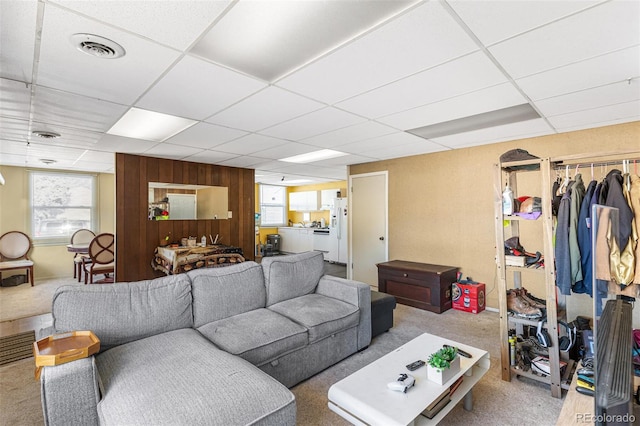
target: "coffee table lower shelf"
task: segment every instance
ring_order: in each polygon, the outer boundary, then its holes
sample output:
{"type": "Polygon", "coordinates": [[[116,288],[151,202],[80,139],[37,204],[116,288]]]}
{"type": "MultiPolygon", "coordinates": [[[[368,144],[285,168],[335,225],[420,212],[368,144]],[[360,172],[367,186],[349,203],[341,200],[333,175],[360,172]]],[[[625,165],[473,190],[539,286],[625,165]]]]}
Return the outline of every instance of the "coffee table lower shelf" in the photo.
{"type": "Polygon", "coordinates": [[[465,409],[471,410],[473,405],[472,388],[486,373],[490,366],[489,354],[485,351],[425,333],[397,349],[333,385],[329,390],[329,408],[354,425],[427,425],[436,424],[463,399],[465,409]],[[441,386],[426,379],[426,368],[422,368],[410,373],[405,366],[418,359],[426,360],[429,354],[441,348],[443,344],[454,345],[472,354],[473,359],[461,358],[461,370],[450,381],[441,386]],[[451,400],[430,420],[421,414],[424,410],[455,382],[460,376],[464,376],[463,381],[451,396],[451,400]],[[412,374],[416,379],[416,385],[405,393],[395,392],[387,389],[386,384],[396,379],[400,373],[412,374]]]}

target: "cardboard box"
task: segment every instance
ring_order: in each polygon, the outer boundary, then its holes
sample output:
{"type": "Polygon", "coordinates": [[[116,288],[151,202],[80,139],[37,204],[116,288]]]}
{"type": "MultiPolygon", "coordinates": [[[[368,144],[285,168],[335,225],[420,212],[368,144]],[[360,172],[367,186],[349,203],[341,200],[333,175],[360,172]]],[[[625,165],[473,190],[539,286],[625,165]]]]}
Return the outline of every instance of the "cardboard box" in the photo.
{"type": "Polygon", "coordinates": [[[485,283],[461,283],[457,282],[452,284],[452,305],[453,309],[461,310],[466,312],[470,312],[476,314],[483,311],[485,308],[485,283]]]}

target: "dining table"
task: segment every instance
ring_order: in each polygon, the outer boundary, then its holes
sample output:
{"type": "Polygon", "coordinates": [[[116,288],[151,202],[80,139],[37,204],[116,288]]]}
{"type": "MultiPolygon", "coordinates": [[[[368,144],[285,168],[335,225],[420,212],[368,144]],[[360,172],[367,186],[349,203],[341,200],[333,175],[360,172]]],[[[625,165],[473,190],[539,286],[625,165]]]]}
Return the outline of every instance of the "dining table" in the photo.
{"type": "Polygon", "coordinates": [[[82,243],[78,244],[67,244],[67,251],[74,254],[74,278],[78,277],[79,281],[82,274],[82,262],[75,261],[78,255],[88,255],[89,251],[89,243],[82,243]]]}

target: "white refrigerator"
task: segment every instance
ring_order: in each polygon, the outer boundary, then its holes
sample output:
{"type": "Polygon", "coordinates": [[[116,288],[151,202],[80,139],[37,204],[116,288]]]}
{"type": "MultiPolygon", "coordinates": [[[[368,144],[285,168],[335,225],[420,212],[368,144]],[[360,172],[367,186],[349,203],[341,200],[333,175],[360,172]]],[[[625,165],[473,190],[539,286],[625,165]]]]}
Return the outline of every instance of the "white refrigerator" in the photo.
{"type": "Polygon", "coordinates": [[[334,205],[331,212],[330,231],[332,239],[332,248],[328,254],[327,258],[332,261],[340,263],[346,264],[348,260],[347,246],[348,234],[348,223],[347,200],[346,198],[338,198],[334,200],[334,205]]]}

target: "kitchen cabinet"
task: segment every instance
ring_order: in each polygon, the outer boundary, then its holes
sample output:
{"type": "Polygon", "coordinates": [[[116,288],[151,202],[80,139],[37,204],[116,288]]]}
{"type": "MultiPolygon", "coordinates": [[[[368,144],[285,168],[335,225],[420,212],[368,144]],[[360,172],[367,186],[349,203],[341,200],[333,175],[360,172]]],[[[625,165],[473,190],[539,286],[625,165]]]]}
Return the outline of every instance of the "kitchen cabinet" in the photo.
{"type": "Polygon", "coordinates": [[[336,188],[337,189],[328,189],[320,191],[320,210],[332,210],[334,206],[334,201],[338,196],[340,189],[336,188]]]}
{"type": "Polygon", "coordinates": [[[282,228],[278,228],[278,232],[281,236],[281,251],[288,253],[300,253],[313,250],[313,228],[280,227],[282,228]]]}
{"type": "Polygon", "coordinates": [[[319,204],[319,191],[303,191],[299,192],[293,192],[289,193],[289,211],[317,211],[319,204]]]}

